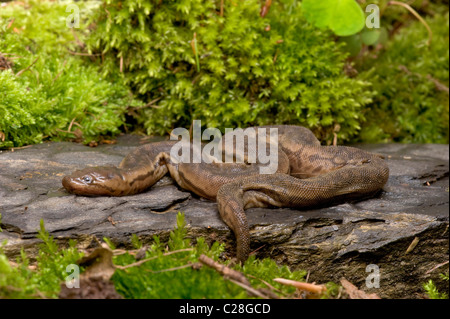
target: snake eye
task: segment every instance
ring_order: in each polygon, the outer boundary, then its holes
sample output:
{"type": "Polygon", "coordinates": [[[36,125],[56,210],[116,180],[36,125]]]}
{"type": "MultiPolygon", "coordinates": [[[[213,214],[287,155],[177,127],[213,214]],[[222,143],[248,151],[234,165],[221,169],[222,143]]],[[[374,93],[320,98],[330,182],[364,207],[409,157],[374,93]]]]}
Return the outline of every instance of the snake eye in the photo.
{"type": "Polygon", "coordinates": [[[92,181],[92,177],[88,175],[87,175],[83,177],[82,180],[87,183],[91,183],[92,181]]]}

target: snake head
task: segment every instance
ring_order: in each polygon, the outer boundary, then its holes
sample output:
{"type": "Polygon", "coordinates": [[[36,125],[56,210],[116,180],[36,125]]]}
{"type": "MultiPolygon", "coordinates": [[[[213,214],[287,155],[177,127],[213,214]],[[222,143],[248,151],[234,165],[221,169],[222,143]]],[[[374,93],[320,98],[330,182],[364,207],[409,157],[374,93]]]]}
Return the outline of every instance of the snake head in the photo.
{"type": "Polygon", "coordinates": [[[115,167],[91,167],[76,171],[69,175],[65,176],[62,180],[62,184],[67,191],[72,194],[90,196],[117,196],[124,195],[120,193],[120,185],[123,181],[122,173],[115,167]]]}

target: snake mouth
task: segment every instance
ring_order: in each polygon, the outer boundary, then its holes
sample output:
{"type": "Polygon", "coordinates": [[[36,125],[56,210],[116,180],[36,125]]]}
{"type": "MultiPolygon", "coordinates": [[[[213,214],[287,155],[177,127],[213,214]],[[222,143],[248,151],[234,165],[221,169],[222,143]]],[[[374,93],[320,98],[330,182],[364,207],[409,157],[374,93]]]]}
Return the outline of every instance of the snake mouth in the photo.
{"type": "Polygon", "coordinates": [[[84,183],[80,182],[79,178],[74,178],[70,176],[65,176],[62,180],[62,184],[63,186],[69,193],[79,195],[91,195],[91,192],[87,192],[85,188],[88,186],[84,183]]]}
{"type": "Polygon", "coordinates": [[[78,177],[78,175],[68,175],[62,178],[62,183],[63,187],[71,194],[86,196],[90,197],[101,196],[118,196],[123,195],[119,192],[116,192],[110,187],[104,184],[101,179],[99,180],[95,179],[92,175],[90,180],[86,181],[87,174],[82,174],[81,173],[82,177],[78,177]]]}
{"type": "Polygon", "coordinates": [[[72,186],[72,178],[71,180],[70,176],[66,176],[62,179],[62,183],[63,187],[70,193],[73,193],[74,189],[72,186]]]}

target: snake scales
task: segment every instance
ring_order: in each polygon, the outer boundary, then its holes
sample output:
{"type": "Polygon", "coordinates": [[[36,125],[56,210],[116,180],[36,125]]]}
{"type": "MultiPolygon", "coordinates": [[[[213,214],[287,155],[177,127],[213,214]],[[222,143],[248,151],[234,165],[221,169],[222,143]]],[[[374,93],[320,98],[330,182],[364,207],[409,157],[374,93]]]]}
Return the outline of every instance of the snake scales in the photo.
{"type": "Polygon", "coordinates": [[[257,168],[259,164],[237,163],[176,163],[171,159],[170,150],[178,141],[169,141],[147,144],[137,148],[128,154],[118,166],[89,167],[64,177],[62,183],[68,192],[79,195],[92,196],[119,196],[130,195],[145,191],[165,175],[169,173],[180,187],[208,199],[217,201],[220,216],[235,234],[237,242],[237,258],[241,261],[246,260],[250,252],[249,229],[244,209],[255,207],[288,207],[295,208],[327,205],[348,200],[369,197],[375,195],[386,184],[389,174],[388,166],[381,155],[371,153],[355,148],[343,146],[322,146],[310,130],[297,126],[266,126],[265,128],[278,128],[278,168],[275,174],[260,174],[257,168]]]}

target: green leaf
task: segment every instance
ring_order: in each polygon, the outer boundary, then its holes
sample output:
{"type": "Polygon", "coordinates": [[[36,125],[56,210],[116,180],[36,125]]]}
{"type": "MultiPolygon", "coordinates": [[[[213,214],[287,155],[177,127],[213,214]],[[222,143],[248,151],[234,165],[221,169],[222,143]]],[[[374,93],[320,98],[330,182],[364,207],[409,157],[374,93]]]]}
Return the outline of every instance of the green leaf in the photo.
{"type": "Polygon", "coordinates": [[[348,36],[357,33],[363,29],[365,24],[365,17],[364,13],[361,8],[355,0],[336,0],[335,3],[329,26],[334,33],[339,36],[348,36]]]}
{"type": "Polygon", "coordinates": [[[307,21],[311,23],[320,28],[324,28],[329,26],[331,18],[332,12],[331,8],[334,1],[327,0],[323,1],[311,0],[302,0],[302,7],[307,21]]]}
{"type": "Polygon", "coordinates": [[[319,1],[315,0],[304,0],[302,3],[302,7],[305,13],[305,16],[308,21],[320,28],[329,27],[337,36],[348,36],[359,32],[364,28],[365,22],[365,16],[363,11],[355,0],[323,0],[319,1]]]}
{"type": "Polygon", "coordinates": [[[380,38],[380,37],[381,32],[380,29],[365,29],[365,30],[361,32],[361,38],[362,42],[366,45],[373,45],[377,43],[380,38]]]}

